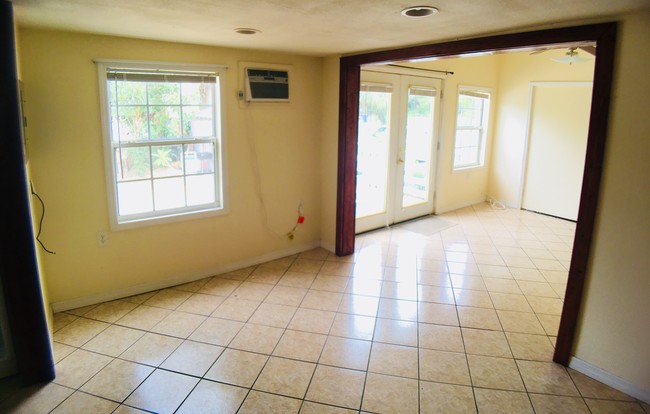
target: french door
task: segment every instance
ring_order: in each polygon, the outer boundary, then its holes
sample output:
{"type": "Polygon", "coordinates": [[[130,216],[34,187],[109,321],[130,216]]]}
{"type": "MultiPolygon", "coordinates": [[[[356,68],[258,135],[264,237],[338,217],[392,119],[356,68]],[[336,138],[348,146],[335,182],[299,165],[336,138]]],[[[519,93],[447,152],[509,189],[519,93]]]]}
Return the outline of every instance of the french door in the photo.
{"type": "Polygon", "coordinates": [[[432,213],[434,209],[434,186],[437,136],[436,137],[441,79],[367,71],[361,71],[361,80],[358,129],[357,178],[356,201],[356,232],[359,233],[432,213]]]}

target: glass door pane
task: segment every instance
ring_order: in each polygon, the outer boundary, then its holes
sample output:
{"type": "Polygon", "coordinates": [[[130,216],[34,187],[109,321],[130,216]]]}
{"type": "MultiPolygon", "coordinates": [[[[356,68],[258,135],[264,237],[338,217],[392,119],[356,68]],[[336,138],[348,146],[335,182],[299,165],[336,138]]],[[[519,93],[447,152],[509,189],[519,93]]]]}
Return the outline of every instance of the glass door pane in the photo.
{"type": "Polygon", "coordinates": [[[431,181],[430,176],[434,118],[434,110],[436,90],[432,88],[416,87],[410,87],[408,93],[408,102],[405,143],[400,161],[404,163],[404,170],[402,200],[402,208],[428,202],[429,198],[431,181]]]}
{"type": "Polygon", "coordinates": [[[363,85],[360,94],[358,134],[357,177],[356,202],[356,218],[385,213],[388,188],[389,156],[390,139],[391,91],[390,85],[363,85]]]}

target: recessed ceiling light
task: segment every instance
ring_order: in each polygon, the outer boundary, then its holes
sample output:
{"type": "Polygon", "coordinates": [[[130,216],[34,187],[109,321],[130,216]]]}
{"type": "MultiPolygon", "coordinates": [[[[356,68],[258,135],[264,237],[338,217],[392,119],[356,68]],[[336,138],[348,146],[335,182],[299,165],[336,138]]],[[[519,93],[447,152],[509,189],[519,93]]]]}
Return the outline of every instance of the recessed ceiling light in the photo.
{"type": "Polygon", "coordinates": [[[404,17],[419,18],[426,17],[438,13],[439,10],[437,8],[429,6],[412,6],[414,7],[409,7],[402,10],[401,13],[404,17]]]}
{"type": "Polygon", "coordinates": [[[236,33],[244,35],[253,35],[261,32],[260,30],[252,28],[236,28],[235,31],[236,33]]]}

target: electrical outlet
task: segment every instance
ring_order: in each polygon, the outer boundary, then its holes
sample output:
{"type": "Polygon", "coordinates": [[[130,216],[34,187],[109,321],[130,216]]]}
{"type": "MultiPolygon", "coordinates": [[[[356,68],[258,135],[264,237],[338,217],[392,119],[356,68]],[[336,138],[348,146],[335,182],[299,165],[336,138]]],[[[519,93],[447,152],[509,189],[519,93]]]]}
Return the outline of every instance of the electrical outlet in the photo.
{"type": "Polygon", "coordinates": [[[108,245],[109,243],[109,239],[108,232],[104,231],[99,231],[97,234],[97,243],[99,247],[104,247],[108,245]]]}

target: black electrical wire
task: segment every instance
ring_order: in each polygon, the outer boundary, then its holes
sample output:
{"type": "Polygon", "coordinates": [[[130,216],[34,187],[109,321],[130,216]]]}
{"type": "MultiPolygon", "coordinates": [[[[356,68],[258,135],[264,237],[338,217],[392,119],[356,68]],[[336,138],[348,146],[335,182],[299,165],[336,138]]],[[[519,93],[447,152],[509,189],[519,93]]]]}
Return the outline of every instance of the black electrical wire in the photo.
{"type": "Polygon", "coordinates": [[[33,183],[30,182],[31,192],[39,201],[42,207],[42,213],[39,222],[39,226],[37,234],[36,239],[45,251],[50,254],[56,254],[56,252],[49,250],[43,243],[40,239],[40,236],[42,231],[42,227],[45,215],[45,204],[41,197],[35,192],[33,187],[33,183]]]}

